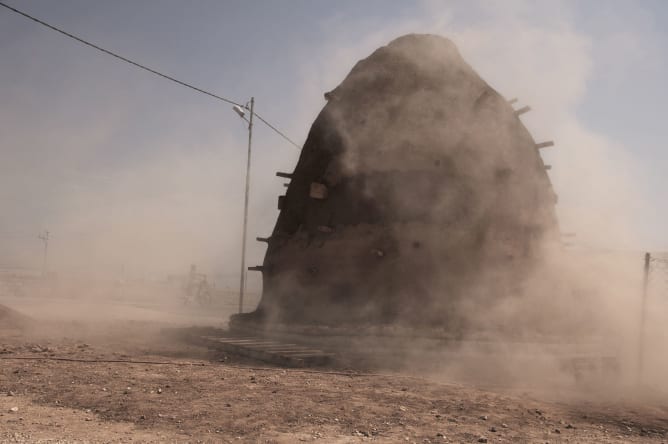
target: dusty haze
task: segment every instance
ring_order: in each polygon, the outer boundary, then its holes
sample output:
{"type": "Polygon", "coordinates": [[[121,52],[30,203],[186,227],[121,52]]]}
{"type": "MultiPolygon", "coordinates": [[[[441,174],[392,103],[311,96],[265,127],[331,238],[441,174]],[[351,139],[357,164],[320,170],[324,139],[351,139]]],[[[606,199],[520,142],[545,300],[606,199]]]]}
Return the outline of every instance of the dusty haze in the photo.
{"type": "MultiPolygon", "coordinates": [[[[33,237],[45,228],[54,234],[50,245],[49,270],[58,274],[61,282],[75,282],[83,275],[87,285],[61,285],[62,295],[89,301],[90,310],[70,312],[85,319],[94,309],[96,298],[107,298],[112,290],[102,291],[94,284],[99,277],[110,290],[119,279],[151,279],[161,282],[170,274],[185,273],[193,262],[204,272],[225,276],[230,290],[225,297],[233,304],[240,246],[244,129],[238,124],[240,135],[229,135],[197,121],[205,113],[212,122],[221,119],[219,109],[190,103],[171,107],[163,122],[153,122],[152,128],[165,134],[150,142],[161,148],[146,159],[140,156],[121,168],[100,171],[90,159],[98,146],[113,144],[114,135],[128,127],[142,126],[141,118],[152,110],[135,102],[132,90],[124,92],[99,115],[69,115],[83,98],[61,98],[61,108],[50,112],[40,128],[26,123],[40,106],[38,96],[28,91],[16,91],[8,98],[22,107],[1,109],[2,123],[24,131],[0,138],[3,158],[0,181],[1,227],[12,235],[2,238],[2,263],[40,269],[42,245],[33,237]],[[185,118],[193,126],[175,135],[171,125],[185,118]],[[27,150],[28,146],[51,147],[46,157],[27,150]],[[67,125],[79,118],[83,119],[74,132],[67,125]],[[45,209],[36,205],[42,198],[49,202],[45,209]]],[[[551,20],[535,23],[520,18],[527,5],[491,6],[486,19],[474,24],[457,23],[451,11],[435,1],[420,20],[399,20],[387,26],[368,26],[362,41],[352,41],[343,34],[330,40],[317,51],[307,51],[296,71],[301,79],[300,96],[295,99],[293,121],[286,125],[301,142],[317,110],[323,105],[322,93],[335,87],[353,63],[396,36],[410,32],[434,32],[455,40],[464,58],[501,94],[534,108],[521,118],[537,141],[554,140],[557,146],[545,150],[544,160],[553,166],[549,173],[559,198],[557,210],[563,232],[576,232],[574,252],[555,248],[546,254],[546,268],[534,276],[523,293],[469,312],[478,322],[513,322],[515,328],[552,324],[558,332],[568,332],[572,322],[585,323],[620,350],[627,375],[633,375],[637,355],[643,251],[662,248],[650,241],[634,216],[661,202],[647,202],[643,171],[636,165],[629,149],[580,123],[575,110],[585,95],[594,61],[589,38],[577,30],[566,13],[555,11],[551,20]],[[610,250],[632,251],[621,255],[610,250]]],[[[275,198],[284,190],[273,174],[275,170],[291,170],[298,154],[287,150],[265,151],[253,170],[249,266],[260,262],[264,245],[251,242],[255,235],[268,235],[276,217],[275,198]]],[[[651,287],[646,382],[658,385],[668,366],[663,354],[666,335],[666,289],[658,281],[651,287]]],[[[94,84],[66,78],[62,87],[94,90],[94,84]]],[[[99,76],[107,65],[96,60],[85,66],[99,76]]],[[[116,80],[118,87],[133,83],[133,75],[125,73],[116,80]]],[[[331,26],[343,25],[337,18],[331,18],[331,26]]],[[[149,292],[151,300],[164,293],[149,292]]]]}

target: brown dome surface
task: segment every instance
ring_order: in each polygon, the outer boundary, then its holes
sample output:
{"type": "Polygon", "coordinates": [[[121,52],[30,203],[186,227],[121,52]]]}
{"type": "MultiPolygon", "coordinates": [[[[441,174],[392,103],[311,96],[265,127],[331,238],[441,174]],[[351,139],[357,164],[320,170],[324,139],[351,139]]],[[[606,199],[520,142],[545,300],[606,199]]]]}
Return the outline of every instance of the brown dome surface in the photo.
{"type": "Polygon", "coordinates": [[[539,260],[541,243],[558,232],[554,208],[555,195],[534,141],[508,102],[475,73],[448,39],[433,35],[408,35],[398,38],[357,63],[338,88],[324,95],[329,100],[313,124],[285,195],[279,198],[280,214],[270,238],[263,266],[263,297],[255,312],[234,319],[272,322],[329,325],[364,322],[374,324],[392,323],[429,325],[456,324],[463,306],[480,303],[515,291],[539,260]]]}

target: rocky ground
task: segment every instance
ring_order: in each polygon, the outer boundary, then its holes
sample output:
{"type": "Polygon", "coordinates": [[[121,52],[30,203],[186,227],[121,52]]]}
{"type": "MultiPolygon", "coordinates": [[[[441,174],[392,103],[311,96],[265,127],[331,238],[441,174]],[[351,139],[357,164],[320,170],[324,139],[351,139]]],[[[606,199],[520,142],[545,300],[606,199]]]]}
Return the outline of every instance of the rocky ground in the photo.
{"type": "Polygon", "coordinates": [[[0,330],[0,442],[68,442],[262,442],[271,443],[318,442],[491,442],[668,442],[668,399],[656,397],[650,401],[626,394],[596,402],[585,394],[552,394],[503,388],[485,389],[470,385],[392,373],[358,374],[338,369],[307,370],[270,367],[238,357],[213,353],[204,349],[177,343],[165,336],[154,322],[110,324],[107,329],[94,329],[78,324],[58,329],[46,326],[32,333],[13,329],[0,330]]]}

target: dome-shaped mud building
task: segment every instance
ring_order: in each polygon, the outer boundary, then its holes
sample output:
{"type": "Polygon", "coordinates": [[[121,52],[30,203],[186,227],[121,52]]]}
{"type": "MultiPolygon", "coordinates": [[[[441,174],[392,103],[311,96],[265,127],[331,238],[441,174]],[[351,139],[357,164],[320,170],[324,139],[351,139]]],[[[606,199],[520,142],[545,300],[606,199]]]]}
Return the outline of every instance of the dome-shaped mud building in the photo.
{"type": "Polygon", "coordinates": [[[279,215],[261,267],[264,294],[255,312],[233,317],[234,322],[340,325],[349,323],[423,325],[458,324],[461,312],[472,304],[481,304],[517,290],[539,260],[542,243],[559,233],[554,208],[556,198],[535,142],[508,101],[482,80],[462,58],[452,42],[436,35],[408,35],[398,38],[357,63],[341,84],[325,96],[327,103],[313,124],[294,172],[280,175],[291,179],[285,195],[279,198],[279,215]]]}

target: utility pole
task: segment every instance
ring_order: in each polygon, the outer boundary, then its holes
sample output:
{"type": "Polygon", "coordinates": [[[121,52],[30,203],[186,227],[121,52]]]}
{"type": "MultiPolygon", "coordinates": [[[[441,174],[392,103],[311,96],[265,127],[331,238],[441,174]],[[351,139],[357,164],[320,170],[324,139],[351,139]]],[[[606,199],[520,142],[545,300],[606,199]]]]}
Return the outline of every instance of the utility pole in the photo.
{"type": "Polygon", "coordinates": [[[43,261],[42,268],[42,277],[46,277],[47,256],[48,252],[48,246],[50,235],[50,231],[46,230],[42,233],[38,235],[38,239],[42,240],[44,245],[43,261]]]}
{"type": "Polygon", "coordinates": [[[641,312],[638,351],[638,382],[642,383],[642,378],[644,362],[645,330],[646,318],[646,309],[648,293],[648,289],[650,269],[651,255],[648,251],[644,256],[644,266],[641,307],[641,312]]]}
{"type": "MultiPolygon", "coordinates": [[[[251,97],[249,110],[250,114],[248,121],[248,139],[247,164],[245,182],[244,213],[243,223],[242,246],[241,259],[240,282],[239,307],[239,313],[243,313],[243,303],[245,288],[245,279],[246,271],[245,262],[246,248],[247,226],[248,215],[249,193],[250,179],[251,157],[251,147],[254,110],[254,97],[251,97]]],[[[243,114],[239,115],[243,118],[243,114]]]]}

